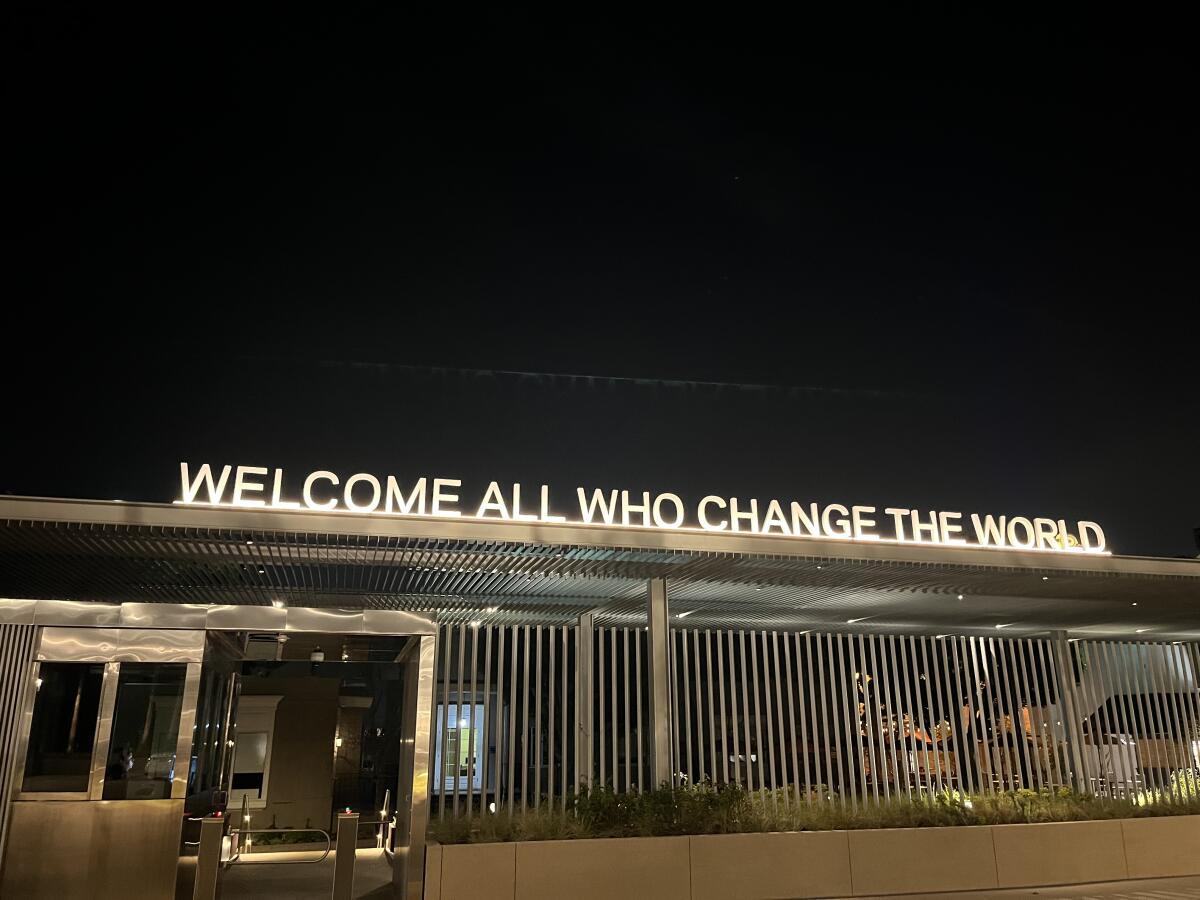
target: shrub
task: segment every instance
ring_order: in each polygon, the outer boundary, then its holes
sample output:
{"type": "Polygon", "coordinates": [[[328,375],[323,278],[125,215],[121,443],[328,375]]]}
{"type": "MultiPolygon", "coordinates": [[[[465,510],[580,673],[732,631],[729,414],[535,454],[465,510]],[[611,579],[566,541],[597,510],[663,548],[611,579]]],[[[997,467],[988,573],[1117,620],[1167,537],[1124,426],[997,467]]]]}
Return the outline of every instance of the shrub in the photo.
{"type": "Polygon", "coordinates": [[[1195,792],[1193,781],[1179,784],[1177,795],[1164,802],[1096,797],[1067,790],[1021,790],[974,796],[951,790],[919,796],[865,801],[820,793],[799,801],[788,790],[749,792],[740,786],[706,783],[683,787],[667,786],[639,793],[619,793],[604,785],[569,796],[565,809],[544,803],[520,812],[434,818],[429,833],[440,843],[530,841],[592,837],[617,837],[999,824],[1089,820],[1179,814],[1200,814],[1200,797],[1195,792]]]}

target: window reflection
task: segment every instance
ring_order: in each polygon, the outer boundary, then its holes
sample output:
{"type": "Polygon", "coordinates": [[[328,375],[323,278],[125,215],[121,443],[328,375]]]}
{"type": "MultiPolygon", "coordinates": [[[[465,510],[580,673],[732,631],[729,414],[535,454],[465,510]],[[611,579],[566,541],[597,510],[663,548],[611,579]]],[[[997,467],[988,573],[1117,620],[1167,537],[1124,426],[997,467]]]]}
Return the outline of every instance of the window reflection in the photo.
{"type": "Polygon", "coordinates": [[[22,788],[23,792],[82,792],[88,790],[91,759],[94,746],[104,666],[99,664],[45,662],[41,664],[33,713],[22,788]]]}
{"type": "Polygon", "coordinates": [[[175,772],[179,722],[186,674],[186,664],[160,664],[122,663],[120,671],[103,793],[103,799],[169,799],[175,772]]]}

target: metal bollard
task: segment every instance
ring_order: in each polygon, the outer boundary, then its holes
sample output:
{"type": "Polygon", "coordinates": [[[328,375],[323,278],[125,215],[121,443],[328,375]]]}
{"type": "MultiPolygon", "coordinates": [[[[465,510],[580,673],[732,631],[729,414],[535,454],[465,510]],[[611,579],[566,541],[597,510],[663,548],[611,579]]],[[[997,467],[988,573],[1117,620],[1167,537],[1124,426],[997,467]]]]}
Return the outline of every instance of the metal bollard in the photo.
{"type": "Polygon", "coordinates": [[[359,815],[355,813],[340,813],[337,818],[337,835],[332,896],[333,900],[354,900],[354,873],[359,815]]]}
{"type": "Polygon", "coordinates": [[[205,817],[201,823],[200,836],[193,893],[193,900],[215,900],[224,829],[224,819],[219,817],[205,817]]]}

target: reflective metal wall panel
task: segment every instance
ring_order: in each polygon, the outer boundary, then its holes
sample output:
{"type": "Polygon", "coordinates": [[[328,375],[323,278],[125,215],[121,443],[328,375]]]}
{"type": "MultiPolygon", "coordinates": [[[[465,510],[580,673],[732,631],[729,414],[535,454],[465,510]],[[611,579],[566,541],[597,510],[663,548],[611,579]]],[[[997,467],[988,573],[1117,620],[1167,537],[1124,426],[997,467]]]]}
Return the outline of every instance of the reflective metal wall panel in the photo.
{"type": "Polygon", "coordinates": [[[209,607],[203,604],[137,603],[123,603],[119,608],[121,627],[162,629],[166,628],[205,629],[209,607]]]}
{"type": "Polygon", "coordinates": [[[22,721],[25,707],[25,697],[32,679],[31,668],[33,663],[37,629],[32,624],[0,624],[0,858],[2,858],[7,830],[9,802],[16,788],[14,767],[19,743],[23,738],[22,729],[29,726],[22,721]]]}
{"type": "Polygon", "coordinates": [[[42,632],[37,652],[37,659],[47,661],[80,661],[105,662],[113,659],[119,648],[120,628],[70,627],[45,627],[42,632]]]}
{"type": "Polygon", "coordinates": [[[0,896],[33,900],[90,900],[97,897],[120,897],[129,900],[156,900],[174,896],[183,808],[183,800],[14,802],[0,888],[0,896]]]}

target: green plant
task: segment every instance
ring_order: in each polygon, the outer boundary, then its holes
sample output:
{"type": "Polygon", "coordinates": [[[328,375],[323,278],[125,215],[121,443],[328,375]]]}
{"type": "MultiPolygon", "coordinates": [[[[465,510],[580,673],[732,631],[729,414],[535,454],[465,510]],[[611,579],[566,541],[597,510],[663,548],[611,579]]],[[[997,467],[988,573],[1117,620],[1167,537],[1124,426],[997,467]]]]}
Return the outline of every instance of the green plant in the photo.
{"type": "Polygon", "coordinates": [[[430,834],[441,843],[550,840],[584,837],[617,837],[999,824],[1087,820],[1191,813],[1200,815],[1200,797],[1195,792],[1195,780],[1185,771],[1170,802],[1095,797],[1065,789],[1035,791],[1029,790],[972,795],[952,789],[929,795],[861,802],[819,792],[799,795],[790,790],[748,792],[739,785],[715,785],[709,782],[683,787],[662,786],[650,791],[623,794],[603,785],[569,797],[565,808],[545,804],[509,813],[434,818],[430,834]]]}

